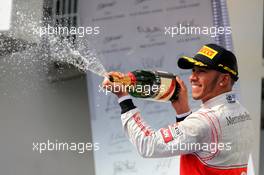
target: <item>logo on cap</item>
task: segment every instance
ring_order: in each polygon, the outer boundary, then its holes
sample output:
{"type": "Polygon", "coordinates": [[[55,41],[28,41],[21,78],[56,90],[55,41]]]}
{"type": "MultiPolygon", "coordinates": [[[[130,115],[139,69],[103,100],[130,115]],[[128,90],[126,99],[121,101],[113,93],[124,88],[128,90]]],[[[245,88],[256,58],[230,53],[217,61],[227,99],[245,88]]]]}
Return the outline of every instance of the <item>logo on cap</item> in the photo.
{"type": "Polygon", "coordinates": [[[200,54],[205,56],[211,59],[213,59],[218,52],[215,50],[209,47],[205,46],[203,46],[199,51],[197,54],[200,54]]]}

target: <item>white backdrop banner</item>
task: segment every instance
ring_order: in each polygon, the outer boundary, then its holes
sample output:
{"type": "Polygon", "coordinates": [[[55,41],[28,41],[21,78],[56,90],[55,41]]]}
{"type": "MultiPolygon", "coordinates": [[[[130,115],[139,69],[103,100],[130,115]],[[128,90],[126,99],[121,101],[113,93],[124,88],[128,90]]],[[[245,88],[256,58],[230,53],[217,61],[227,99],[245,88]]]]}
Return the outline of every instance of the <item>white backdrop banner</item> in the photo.
{"type": "MultiPolygon", "coordinates": [[[[180,55],[187,55],[192,56],[203,44],[215,42],[215,38],[209,33],[193,34],[175,34],[172,38],[172,30],[165,32],[170,27],[175,27],[174,33],[180,26],[186,27],[193,26],[203,29],[213,27],[213,11],[211,0],[161,0],[80,0],[80,25],[84,27],[89,26],[100,26],[100,34],[89,38],[97,52],[99,57],[108,71],[119,71],[123,72],[132,71],[136,69],[149,69],[160,70],[174,73],[179,75],[186,83],[189,88],[188,78],[190,71],[184,71],[177,68],[177,60],[180,55]]],[[[89,108],[91,116],[93,142],[98,142],[100,145],[100,150],[94,152],[95,170],[97,175],[144,175],[148,174],[157,175],[174,175],[179,173],[179,157],[156,159],[144,159],[139,156],[135,149],[123,133],[120,118],[120,111],[116,96],[111,94],[107,95],[99,91],[99,86],[102,82],[102,78],[88,73],[88,78],[89,108]]],[[[155,129],[166,126],[175,122],[175,113],[170,104],[134,99],[135,103],[141,111],[144,119],[155,129]]],[[[199,108],[199,103],[190,100],[192,108],[199,108]]]]}

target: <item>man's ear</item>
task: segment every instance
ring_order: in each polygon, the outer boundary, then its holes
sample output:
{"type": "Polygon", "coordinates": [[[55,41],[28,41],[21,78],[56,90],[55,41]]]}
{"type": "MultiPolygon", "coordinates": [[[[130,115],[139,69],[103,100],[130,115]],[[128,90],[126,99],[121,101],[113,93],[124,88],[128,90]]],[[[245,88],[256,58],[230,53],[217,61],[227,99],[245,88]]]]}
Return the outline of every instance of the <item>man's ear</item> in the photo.
{"type": "Polygon", "coordinates": [[[228,85],[230,81],[230,77],[231,78],[229,74],[221,74],[223,75],[219,77],[222,77],[220,79],[219,86],[224,87],[228,85]]]}

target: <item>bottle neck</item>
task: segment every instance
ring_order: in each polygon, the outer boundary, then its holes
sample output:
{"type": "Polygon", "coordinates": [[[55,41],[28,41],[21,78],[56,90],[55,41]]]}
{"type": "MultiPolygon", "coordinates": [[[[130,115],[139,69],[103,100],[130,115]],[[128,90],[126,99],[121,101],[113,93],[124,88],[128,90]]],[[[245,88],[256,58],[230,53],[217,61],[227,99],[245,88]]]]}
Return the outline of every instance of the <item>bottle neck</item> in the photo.
{"type": "Polygon", "coordinates": [[[136,78],[134,74],[130,72],[128,72],[125,76],[121,78],[117,76],[112,76],[114,75],[109,76],[109,79],[111,82],[120,83],[124,85],[131,85],[135,84],[136,80],[136,78]]]}

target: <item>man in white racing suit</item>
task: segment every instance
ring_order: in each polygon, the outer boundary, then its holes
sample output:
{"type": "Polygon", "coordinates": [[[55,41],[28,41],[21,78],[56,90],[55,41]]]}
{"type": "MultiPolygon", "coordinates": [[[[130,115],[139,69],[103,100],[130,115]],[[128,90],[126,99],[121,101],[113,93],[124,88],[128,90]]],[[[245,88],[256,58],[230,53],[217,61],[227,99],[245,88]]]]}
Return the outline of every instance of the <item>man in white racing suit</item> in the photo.
{"type": "MultiPolygon", "coordinates": [[[[167,128],[162,128],[157,131],[153,131],[143,120],[138,109],[134,105],[128,93],[124,91],[114,92],[118,97],[118,101],[121,107],[121,116],[122,124],[126,133],[131,141],[135,146],[141,156],[150,158],[153,157],[165,157],[181,155],[180,162],[180,175],[217,175],[221,174],[232,175],[246,175],[248,158],[251,151],[252,137],[252,129],[251,118],[248,112],[238,101],[235,94],[232,90],[233,85],[238,78],[237,62],[233,53],[215,44],[209,44],[202,47],[193,58],[184,56],[178,59],[178,67],[185,69],[192,69],[192,73],[189,79],[192,87],[192,96],[194,100],[202,100],[201,108],[197,111],[193,112],[189,109],[188,100],[187,89],[183,81],[177,77],[176,79],[180,86],[179,98],[171,103],[177,114],[177,122],[168,126],[167,128]]],[[[103,87],[115,86],[109,80],[105,79],[103,83],[103,87]]],[[[125,76],[120,73],[108,73],[111,74],[117,74],[120,76],[125,76]]],[[[121,90],[124,88],[117,88],[121,90]]]]}

